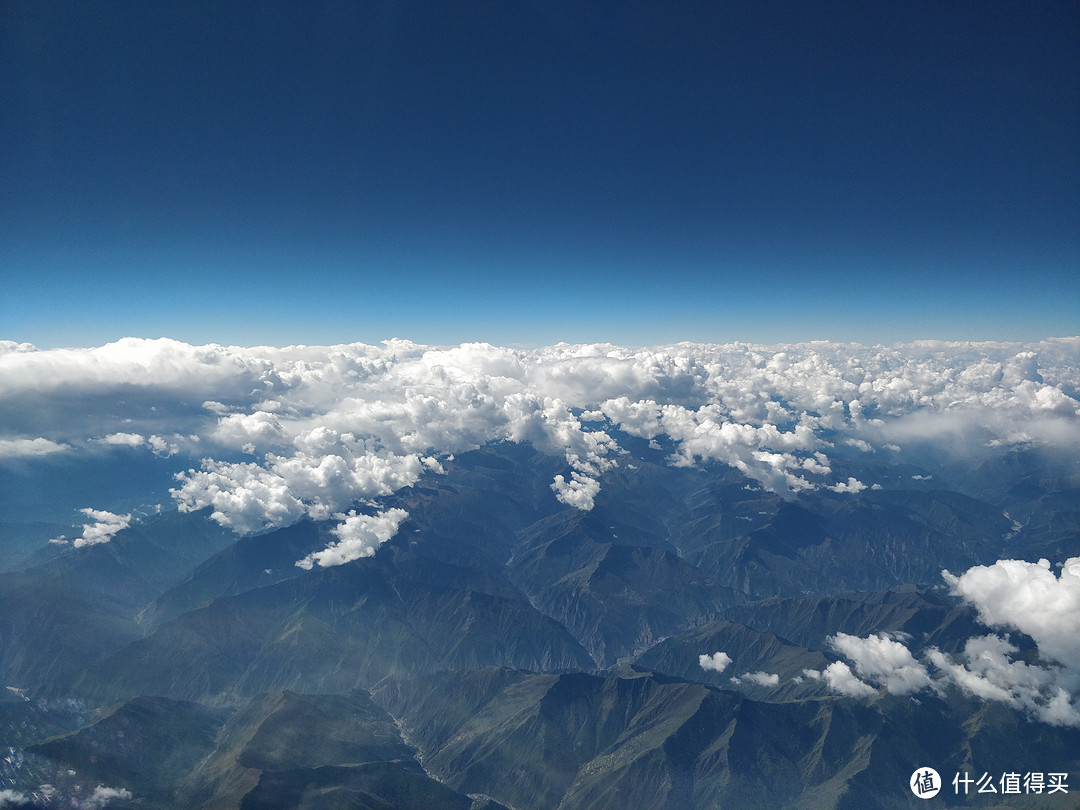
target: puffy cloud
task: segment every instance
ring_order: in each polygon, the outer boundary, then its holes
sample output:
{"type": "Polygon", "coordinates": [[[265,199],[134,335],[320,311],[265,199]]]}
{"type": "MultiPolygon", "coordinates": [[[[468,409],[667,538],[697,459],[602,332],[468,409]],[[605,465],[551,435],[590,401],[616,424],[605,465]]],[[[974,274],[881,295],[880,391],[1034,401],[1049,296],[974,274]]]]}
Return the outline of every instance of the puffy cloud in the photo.
{"type": "Polygon", "coordinates": [[[1065,560],[1059,577],[1054,575],[1048,560],[1042,559],[1035,563],[1018,560],[1000,560],[990,566],[975,566],[957,578],[946,570],[941,573],[954,593],[976,607],[980,621],[989,626],[1012,628],[1027,634],[1036,641],[1041,655],[1071,668],[1080,670],[1080,556],[1065,560]]]}
{"type": "Polygon", "coordinates": [[[844,440],[844,444],[859,450],[862,452],[872,452],[873,449],[869,442],[861,439],[850,438],[844,440]]]}
{"type": "Polygon", "coordinates": [[[14,791],[9,787],[5,787],[0,793],[0,808],[13,805],[22,805],[29,804],[30,799],[26,794],[19,791],[14,791]]]}
{"type": "Polygon", "coordinates": [[[15,806],[23,806],[29,804],[31,800],[27,795],[19,791],[5,788],[0,791],[0,808],[15,806]]]}
{"type": "Polygon", "coordinates": [[[1015,665],[1007,659],[1008,653],[1015,652],[1015,648],[1003,639],[993,635],[975,639],[969,639],[965,645],[964,656],[969,666],[954,663],[951,658],[937,650],[930,650],[929,658],[950,680],[965,691],[983,698],[1013,703],[1018,703],[1008,687],[1012,685],[1020,686],[1022,682],[1029,687],[1033,685],[1031,676],[1036,671],[1022,664],[1015,665]]]}
{"type": "Polygon", "coordinates": [[[930,652],[930,659],[949,681],[965,691],[983,698],[1002,701],[1022,708],[1045,722],[1059,725],[1080,726],[1080,564],[1080,558],[1069,558],[1061,567],[1061,576],[1055,576],[1047,559],[1034,563],[1018,560],[1000,560],[990,566],[976,566],[957,577],[944,570],[943,575],[954,593],[976,607],[980,621],[989,626],[1020,630],[1035,640],[1040,658],[1057,663],[1052,667],[1041,667],[1009,659],[1017,649],[1006,640],[994,635],[969,640],[959,662],[936,650],[930,652]]]}
{"type": "Polygon", "coordinates": [[[306,569],[311,569],[315,563],[324,567],[340,565],[357,559],[374,555],[378,547],[392,537],[396,532],[400,524],[408,515],[405,510],[395,508],[371,516],[358,514],[354,511],[343,517],[343,522],[332,531],[340,540],[319,552],[315,552],[296,562],[297,566],[306,569]]]}
{"type": "Polygon", "coordinates": [[[39,437],[32,439],[6,439],[0,438],[0,461],[7,459],[30,458],[43,456],[72,449],[68,445],[39,437]]]}
{"type": "Polygon", "coordinates": [[[1055,725],[1080,726],[1080,708],[1062,681],[1061,671],[1034,666],[1021,661],[1013,661],[1008,657],[1016,651],[1016,647],[995,634],[967,640],[960,663],[936,649],[930,650],[928,657],[941,672],[944,680],[952,683],[964,691],[984,699],[1000,701],[1025,710],[1042,721],[1055,725]]]}
{"type": "Polygon", "coordinates": [[[599,493],[600,485],[598,481],[583,475],[575,471],[571,473],[571,480],[567,482],[563,475],[556,475],[551,486],[558,500],[563,503],[585,511],[591,510],[594,505],[594,498],[599,493]]]}
{"type": "Polygon", "coordinates": [[[775,673],[768,673],[760,671],[744,673],[742,676],[730,678],[733,683],[738,684],[744,681],[748,681],[762,687],[776,687],[779,683],[779,675],[775,673]]]}
{"type": "Polygon", "coordinates": [[[179,453],[181,445],[190,446],[198,441],[198,437],[183,437],[175,434],[170,440],[155,434],[147,436],[130,432],[115,432],[97,440],[98,443],[111,446],[136,448],[146,446],[156,455],[163,458],[167,458],[179,453]]]}
{"type": "Polygon", "coordinates": [[[89,796],[77,803],[78,810],[101,810],[116,800],[129,800],[133,798],[132,793],[126,789],[109,787],[102,785],[97,785],[89,796]]]}
{"type": "Polygon", "coordinates": [[[330,513],[341,511],[353,502],[388,495],[417,481],[426,466],[417,454],[401,456],[376,452],[357,453],[345,448],[340,453],[330,452],[319,454],[297,453],[289,457],[267,456],[268,469],[280,477],[290,493],[304,503],[308,514],[315,519],[325,519],[330,513]]]}
{"type": "Polygon", "coordinates": [[[705,654],[699,655],[699,664],[702,669],[719,673],[723,672],[732,663],[732,659],[725,652],[719,651],[711,655],[705,654]]]}
{"type": "Polygon", "coordinates": [[[135,433],[118,432],[105,436],[100,442],[110,445],[136,447],[141,446],[146,443],[146,439],[142,435],[135,433]]]}
{"type": "Polygon", "coordinates": [[[264,410],[257,410],[250,414],[237,413],[225,415],[221,417],[213,433],[214,439],[228,446],[239,446],[249,442],[261,445],[274,445],[282,443],[286,437],[282,426],[277,416],[264,410]]]}
{"type": "Polygon", "coordinates": [[[859,676],[863,679],[885,687],[892,693],[903,695],[931,686],[932,682],[924,666],[918,663],[904,644],[884,634],[874,634],[864,639],[843,633],[838,633],[827,640],[832,647],[854,663],[859,676]]]}
{"type": "Polygon", "coordinates": [[[237,464],[204,459],[201,471],[189,470],[176,476],[182,485],[177,489],[171,490],[180,510],[186,512],[195,511],[209,506],[213,508],[211,518],[243,535],[294,523],[307,513],[303,503],[290,491],[286,482],[281,476],[252,463],[237,464]]]}
{"type": "Polygon", "coordinates": [[[366,443],[351,436],[320,428],[299,437],[296,445],[304,449],[287,456],[267,455],[264,466],[252,462],[233,463],[204,459],[200,470],[191,469],[177,475],[180,487],[171,491],[183,512],[213,506],[212,517],[223,525],[245,534],[291,524],[305,515],[318,520],[327,519],[334,513],[343,511],[355,502],[388,495],[415,482],[425,469],[440,470],[437,459],[422,459],[416,454],[402,456],[370,449],[366,443]]]}
{"type": "Polygon", "coordinates": [[[847,481],[826,487],[829,490],[839,493],[850,493],[855,494],[867,489],[867,485],[853,477],[849,477],[847,481]]]}
{"type": "Polygon", "coordinates": [[[817,475],[829,475],[832,471],[827,457],[822,452],[815,452],[813,456],[802,459],[800,466],[809,473],[817,475]]]}
{"type": "Polygon", "coordinates": [[[853,673],[848,664],[842,661],[837,661],[830,664],[821,673],[811,670],[804,670],[805,674],[811,677],[824,679],[830,689],[838,694],[850,697],[864,697],[875,693],[874,688],[862,681],[853,673]]]}
{"type": "Polygon", "coordinates": [[[167,458],[180,453],[180,445],[175,441],[171,441],[157,435],[152,435],[147,438],[147,443],[155,455],[167,458]]]}
{"type": "MultiPolygon", "coordinates": [[[[503,380],[475,378],[475,371],[447,366],[450,360],[476,356],[481,347],[473,346],[468,353],[429,353],[392,369],[391,379],[365,396],[312,395],[312,399],[296,398],[290,407],[275,400],[273,413],[261,408],[250,415],[230,413],[220,417],[214,440],[252,452],[258,442],[271,442],[292,450],[291,454],[268,453],[261,468],[281,481],[273,499],[244,497],[254,471],[221,466],[205,460],[203,472],[188,470],[176,495],[186,509],[214,503],[216,519],[243,532],[281,524],[277,520],[253,523],[250,512],[256,503],[287,502],[283,515],[298,514],[297,500],[309,515],[318,519],[346,508],[355,500],[386,495],[415,482],[424,469],[440,472],[441,464],[426,452],[432,448],[442,455],[477,448],[493,440],[527,441],[549,452],[563,452],[572,470],[570,477],[558,476],[551,487],[560,500],[577,508],[590,509],[599,487],[596,477],[615,463],[608,456],[618,448],[603,431],[586,430],[562,401],[513,389],[503,380]],[[325,398],[328,407],[315,420],[305,413],[315,399],[325,398]],[[232,478],[243,513],[237,514],[232,501],[222,496],[229,488],[227,479],[232,478]]],[[[499,370],[515,370],[511,362],[499,370]]]]}
{"type": "Polygon", "coordinates": [[[79,511],[96,522],[83,525],[82,536],[74,541],[73,546],[81,547],[103,543],[110,541],[115,534],[129,526],[131,521],[131,514],[119,515],[107,511],[84,508],[79,511]]]}
{"type": "Polygon", "coordinates": [[[725,419],[723,408],[718,405],[704,405],[695,410],[676,405],[659,405],[652,401],[632,403],[625,397],[603,402],[602,409],[609,419],[627,433],[649,439],[664,434],[676,442],[677,450],[668,461],[676,465],[691,466],[698,461],[720,461],[736,468],[768,489],[790,498],[799,491],[814,487],[800,474],[805,471],[818,472],[822,465],[816,456],[809,467],[804,466],[808,458],[801,458],[791,451],[813,451],[816,447],[816,439],[811,428],[800,425],[789,431],[782,431],[773,425],[741,424],[725,419]]]}

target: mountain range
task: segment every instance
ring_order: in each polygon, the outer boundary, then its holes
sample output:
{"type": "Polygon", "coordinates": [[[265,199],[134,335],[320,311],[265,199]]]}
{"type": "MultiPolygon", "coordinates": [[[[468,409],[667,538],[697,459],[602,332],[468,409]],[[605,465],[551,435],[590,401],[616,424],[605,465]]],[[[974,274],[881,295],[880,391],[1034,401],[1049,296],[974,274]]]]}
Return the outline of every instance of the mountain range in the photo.
{"type": "MultiPolygon", "coordinates": [[[[975,607],[948,589],[941,570],[961,572],[1011,556],[1055,558],[1076,547],[1080,476],[1043,450],[1022,449],[961,475],[941,467],[932,473],[940,485],[781,497],[722,463],[686,468],[661,464],[647,452],[605,474],[593,510],[571,509],[551,497],[550,481],[566,462],[526,444],[503,442],[459,454],[438,474],[401,489],[379,506],[406,509],[408,516],[373,556],[305,571],[295,563],[333,541],[330,522],[311,520],[243,537],[211,521],[207,510],[156,514],[120,530],[109,543],[30,551],[0,574],[0,742],[10,753],[1,765],[3,807],[278,808],[734,808],[926,807],[909,789],[909,776],[921,765],[952,773],[1068,773],[1070,793],[1016,795],[1000,806],[1069,807],[1080,787],[1080,727],[1044,721],[1015,701],[994,700],[950,681],[904,693],[882,676],[862,694],[844,694],[823,675],[844,659],[837,638],[886,638],[955,658],[988,630],[975,607]],[[700,659],[722,651],[731,665],[707,667],[700,659]]],[[[1013,630],[1014,663],[1045,664],[1034,638],[1013,630]]],[[[977,795],[956,795],[947,783],[935,806],[996,806],[977,795]]]]}

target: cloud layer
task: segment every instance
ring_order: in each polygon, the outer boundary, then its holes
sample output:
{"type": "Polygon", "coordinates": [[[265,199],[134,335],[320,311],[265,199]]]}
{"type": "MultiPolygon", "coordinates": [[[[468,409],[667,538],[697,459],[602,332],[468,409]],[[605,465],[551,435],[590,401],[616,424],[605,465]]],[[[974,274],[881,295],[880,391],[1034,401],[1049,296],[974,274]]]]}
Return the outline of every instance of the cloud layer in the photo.
{"type": "MultiPolygon", "coordinates": [[[[648,349],[566,344],[525,351],[475,344],[435,349],[400,340],[326,347],[254,347],[193,346],[171,340],[126,339],[100,348],[39,351],[28,345],[0,341],[0,463],[27,463],[81,453],[149,453],[178,462],[175,499],[182,510],[211,507],[215,521],[246,534],[309,518],[328,519],[362,507],[378,511],[380,498],[440,470],[447,457],[496,441],[525,442],[565,458],[566,468],[551,481],[552,498],[587,511],[601,493],[603,474],[621,461],[620,435],[665,442],[673,466],[720,462],[734,466],[763,488],[789,499],[814,488],[851,496],[880,483],[833,474],[832,464],[844,454],[895,453],[908,443],[931,440],[986,447],[1033,441],[1080,447],[1080,404],[1074,396],[1080,360],[1080,339],[1068,338],[1027,345],[923,342],[888,348],[824,343],[777,346],[684,344],[648,349]]],[[[343,537],[333,552],[307,561],[322,566],[348,561],[350,548],[374,548],[369,541],[351,545],[343,537]]]]}

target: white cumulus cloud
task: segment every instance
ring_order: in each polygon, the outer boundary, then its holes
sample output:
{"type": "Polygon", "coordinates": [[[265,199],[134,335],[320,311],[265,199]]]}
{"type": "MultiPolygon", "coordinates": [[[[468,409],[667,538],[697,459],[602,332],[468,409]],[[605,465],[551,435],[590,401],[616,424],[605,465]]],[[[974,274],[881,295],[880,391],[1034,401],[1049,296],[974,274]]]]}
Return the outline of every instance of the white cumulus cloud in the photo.
{"type": "Polygon", "coordinates": [[[999,701],[1023,709],[1040,720],[1055,725],[1080,726],[1080,709],[1075,698],[1062,682],[1061,671],[1030,665],[1022,661],[1011,660],[1010,656],[1017,651],[1015,646],[994,634],[968,640],[959,662],[938,650],[930,649],[928,658],[942,673],[943,681],[950,682],[966,692],[987,700],[999,701]]]}
{"type": "Polygon", "coordinates": [[[732,682],[738,684],[744,681],[748,681],[762,687],[776,687],[779,683],[779,675],[775,673],[767,673],[762,671],[746,672],[742,676],[730,678],[732,682]]]}
{"type": "Polygon", "coordinates": [[[563,475],[556,475],[551,486],[557,498],[561,502],[579,509],[587,511],[593,509],[595,496],[599,493],[600,485],[598,481],[574,471],[571,474],[571,478],[568,482],[563,475]]]}
{"type": "Polygon", "coordinates": [[[993,634],[969,640],[959,661],[934,649],[928,655],[947,679],[965,691],[985,699],[998,700],[1023,708],[1040,720],[1057,725],[1080,726],[1080,557],[1066,560],[1058,577],[1044,558],[1035,563],[1019,560],[1000,560],[990,566],[976,566],[957,577],[944,570],[943,575],[954,593],[977,608],[979,620],[990,627],[1020,630],[1035,640],[1040,658],[1052,664],[1043,667],[1011,659],[1017,648],[1007,640],[993,634]]]}
{"type": "Polygon", "coordinates": [[[699,655],[699,666],[706,671],[713,671],[719,673],[723,672],[732,662],[731,657],[724,652],[719,651],[710,655],[706,654],[699,655]]]}
{"type": "Polygon", "coordinates": [[[116,800],[129,800],[133,798],[133,794],[126,789],[109,787],[102,785],[97,785],[91,794],[77,804],[78,810],[102,810],[116,800]]]}
{"type": "Polygon", "coordinates": [[[847,481],[828,486],[827,489],[839,493],[850,493],[855,494],[867,489],[867,485],[853,477],[849,477],[847,481]]]}
{"type": "Polygon", "coordinates": [[[177,478],[182,484],[180,488],[172,491],[181,511],[189,512],[213,506],[212,519],[240,533],[250,533],[291,524],[299,520],[306,512],[304,505],[290,490],[282,477],[253,463],[233,463],[204,459],[201,470],[178,474],[177,478]]]}
{"type": "MultiPolygon", "coordinates": [[[[820,673],[814,673],[812,677],[819,676],[823,678],[831,690],[838,694],[850,697],[864,697],[875,693],[874,688],[861,680],[853,673],[849,665],[842,661],[837,661],[830,664],[820,673]]],[[[814,671],[806,671],[809,676],[814,671]]]]}
{"type": "Polygon", "coordinates": [[[1048,560],[1042,559],[1035,563],[1018,560],[1000,560],[990,566],[975,566],[957,578],[945,570],[942,574],[954,593],[976,607],[980,621],[991,627],[1013,628],[1027,634],[1036,641],[1041,655],[1066,666],[1080,670],[1080,557],[1072,557],[1062,565],[1060,577],[1055,575],[1048,560]]]}
{"type": "Polygon", "coordinates": [[[44,456],[72,449],[68,445],[39,437],[32,439],[19,438],[15,439],[6,439],[0,438],[0,461],[6,459],[29,458],[44,456]]]}
{"type": "MultiPolygon", "coordinates": [[[[147,438],[147,443],[156,456],[167,458],[180,453],[180,446],[178,442],[174,440],[170,440],[158,435],[152,435],[147,438]]],[[[188,441],[195,441],[198,437],[189,437],[188,441]]],[[[174,437],[179,440],[182,437],[174,437]]]]}
{"type": "Polygon", "coordinates": [[[311,569],[315,563],[324,567],[340,565],[354,560],[373,555],[381,544],[393,537],[402,521],[409,516],[405,510],[394,508],[372,516],[357,514],[354,510],[344,517],[343,522],[332,531],[340,540],[336,543],[332,544],[322,551],[315,552],[296,562],[297,567],[311,569]]]}
{"type": "Polygon", "coordinates": [[[103,510],[96,510],[92,508],[84,508],[79,511],[96,522],[83,524],[82,535],[74,541],[73,545],[77,548],[107,542],[111,540],[115,534],[129,526],[131,521],[131,514],[119,515],[103,510]]]}
{"type": "Polygon", "coordinates": [[[839,632],[827,640],[832,647],[854,663],[858,675],[863,679],[885,687],[894,694],[908,694],[930,686],[932,682],[925,667],[915,660],[908,648],[900,641],[883,634],[875,634],[862,638],[839,632]]]}
{"type": "Polygon", "coordinates": [[[135,433],[120,432],[107,435],[101,439],[102,443],[110,445],[136,447],[141,446],[146,443],[146,439],[142,435],[135,433]]]}

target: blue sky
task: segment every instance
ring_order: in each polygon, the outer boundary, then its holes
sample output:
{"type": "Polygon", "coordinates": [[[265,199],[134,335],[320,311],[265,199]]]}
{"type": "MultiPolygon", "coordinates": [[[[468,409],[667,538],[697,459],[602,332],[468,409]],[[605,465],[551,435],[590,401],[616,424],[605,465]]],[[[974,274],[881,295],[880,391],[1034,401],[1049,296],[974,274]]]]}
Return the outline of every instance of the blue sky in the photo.
{"type": "Polygon", "coordinates": [[[5,4],[0,32],[0,337],[48,346],[98,344],[127,335],[225,343],[372,342],[396,336],[433,344],[481,340],[510,345],[606,340],[627,344],[694,341],[1028,339],[1080,333],[1080,6],[1070,2],[666,3],[492,3],[64,2],[5,4]]]}

